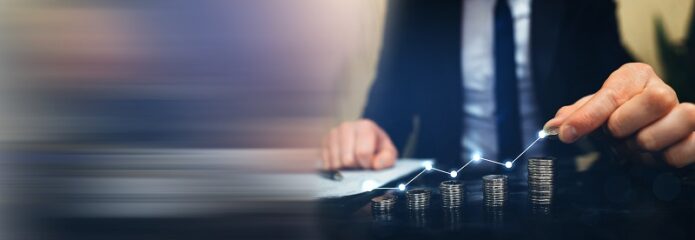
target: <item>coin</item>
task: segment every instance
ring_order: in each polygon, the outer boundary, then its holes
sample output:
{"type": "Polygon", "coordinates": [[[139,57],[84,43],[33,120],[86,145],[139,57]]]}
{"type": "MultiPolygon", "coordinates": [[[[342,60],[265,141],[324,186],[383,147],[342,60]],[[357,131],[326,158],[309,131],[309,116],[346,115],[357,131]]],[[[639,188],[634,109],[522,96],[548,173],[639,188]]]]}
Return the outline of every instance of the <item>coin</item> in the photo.
{"type": "Polygon", "coordinates": [[[559,133],[559,127],[545,127],[543,130],[546,136],[557,136],[559,133]]]}

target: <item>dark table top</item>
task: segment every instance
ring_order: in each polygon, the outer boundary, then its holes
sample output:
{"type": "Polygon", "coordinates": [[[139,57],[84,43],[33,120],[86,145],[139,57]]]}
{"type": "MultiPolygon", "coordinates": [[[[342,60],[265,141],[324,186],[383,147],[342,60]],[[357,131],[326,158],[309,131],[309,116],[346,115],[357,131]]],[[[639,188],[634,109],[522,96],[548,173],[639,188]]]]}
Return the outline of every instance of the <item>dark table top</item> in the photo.
{"type": "MultiPolygon", "coordinates": [[[[278,200],[253,203],[254,207],[263,211],[234,212],[200,216],[148,218],[69,218],[58,216],[47,216],[31,219],[33,225],[40,226],[29,230],[34,235],[49,237],[40,239],[308,239],[444,239],[448,238],[548,239],[695,239],[695,178],[692,170],[678,171],[637,167],[595,167],[585,172],[577,172],[558,165],[552,205],[538,206],[529,203],[526,175],[510,172],[509,197],[503,209],[492,209],[483,207],[480,175],[465,172],[457,177],[465,183],[464,206],[457,212],[440,207],[441,198],[437,189],[440,182],[449,179],[445,174],[425,174],[411,183],[407,188],[424,187],[432,189],[432,204],[427,211],[414,214],[406,208],[403,192],[391,191],[400,198],[394,211],[388,215],[372,213],[369,199],[387,192],[380,190],[343,198],[317,201],[304,201],[278,200]]],[[[416,173],[389,183],[393,186],[411,179],[416,173]]]]}
{"type": "MultiPolygon", "coordinates": [[[[557,174],[554,197],[551,205],[533,205],[528,199],[528,190],[526,176],[509,178],[509,198],[503,208],[484,208],[480,176],[462,180],[465,184],[464,205],[458,210],[443,208],[437,186],[447,178],[439,174],[425,174],[407,188],[424,187],[432,190],[431,206],[425,211],[407,210],[405,193],[397,190],[377,191],[350,198],[324,201],[320,206],[320,216],[319,221],[321,232],[326,239],[440,239],[463,238],[480,239],[484,238],[525,239],[695,239],[695,188],[692,177],[677,172],[643,168],[626,169],[616,168],[575,173],[557,174]],[[393,212],[386,214],[371,210],[370,198],[386,193],[397,195],[398,200],[393,212]]],[[[413,176],[407,176],[395,182],[402,182],[413,176]]]]}

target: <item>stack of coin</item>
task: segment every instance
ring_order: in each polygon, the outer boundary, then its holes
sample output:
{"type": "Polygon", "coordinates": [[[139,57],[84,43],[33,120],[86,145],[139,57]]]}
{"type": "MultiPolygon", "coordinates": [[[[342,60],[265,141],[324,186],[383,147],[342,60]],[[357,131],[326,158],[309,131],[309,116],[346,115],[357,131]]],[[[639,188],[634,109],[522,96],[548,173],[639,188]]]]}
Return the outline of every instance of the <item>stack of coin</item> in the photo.
{"type": "Polygon", "coordinates": [[[396,197],[390,194],[386,194],[381,196],[376,197],[371,200],[372,211],[376,213],[390,212],[394,207],[396,203],[396,197]]]}
{"type": "Polygon", "coordinates": [[[486,206],[499,207],[504,206],[504,202],[506,201],[508,193],[507,186],[508,177],[504,175],[487,175],[483,177],[483,178],[484,202],[486,206]]]}
{"type": "Polygon", "coordinates": [[[551,157],[545,157],[541,158],[530,158],[528,162],[528,175],[529,197],[531,204],[551,204],[553,192],[553,183],[554,171],[553,169],[555,158],[551,157]]]}
{"type": "Polygon", "coordinates": [[[463,184],[459,181],[453,180],[447,181],[442,181],[439,187],[442,197],[442,207],[447,208],[457,208],[462,205],[464,190],[463,184]]]}
{"type": "Polygon", "coordinates": [[[428,208],[430,203],[431,191],[426,189],[415,189],[407,191],[406,195],[408,208],[411,209],[424,209],[428,208]]]}

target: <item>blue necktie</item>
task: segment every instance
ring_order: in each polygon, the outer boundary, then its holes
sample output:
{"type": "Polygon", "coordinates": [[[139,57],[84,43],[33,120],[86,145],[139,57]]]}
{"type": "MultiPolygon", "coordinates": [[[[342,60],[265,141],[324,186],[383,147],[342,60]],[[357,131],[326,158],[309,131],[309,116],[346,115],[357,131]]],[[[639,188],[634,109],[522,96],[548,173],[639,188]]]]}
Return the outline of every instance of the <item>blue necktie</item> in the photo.
{"type": "Polygon", "coordinates": [[[498,159],[501,161],[508,161],[514,158],[521,150],[521,136],[517,80],[516,72],[514,32],[514,23],[509,5],[507,0],[498,0],[495,6],[494,13],[495,17],[494,22],[494,43],[495,71],[496,80],[495,84],[497,133],[498,145],[498,159]]]}

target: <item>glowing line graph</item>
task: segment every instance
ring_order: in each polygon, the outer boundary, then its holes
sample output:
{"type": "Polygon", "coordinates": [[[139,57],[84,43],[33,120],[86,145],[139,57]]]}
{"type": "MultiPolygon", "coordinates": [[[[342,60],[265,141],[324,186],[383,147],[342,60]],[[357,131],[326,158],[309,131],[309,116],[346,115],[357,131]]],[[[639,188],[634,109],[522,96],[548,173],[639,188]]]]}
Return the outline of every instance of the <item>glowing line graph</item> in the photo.
{"type": "Polygon", "coordinates": [[[469,161],[465,163],[462,167],[457,170],[449,172],[434,167],[432,162],[426,162],[424,165],[424,169],[404,184],[401,184],[397,187],[383,187],[367,189],[368,191],[377,190],[399,190],[404,191],[407,186],[423,174],[432,170],[438,172],[449,175],[450,177],[455,178],[457,177],[459,172],[460,172],[473,162],[478,162],[481,160],[506,167],[507,168],[512,168],[514,163],[529,150],[540,140],[548,136],[558,134],[553,132],[548,132],[541,130],[538,134],[538,138],[536,139],[511,161],[508,161],[503,163],[498,161],[489,159],[482,157],[477,153],[473,155],[469,161]]]}

